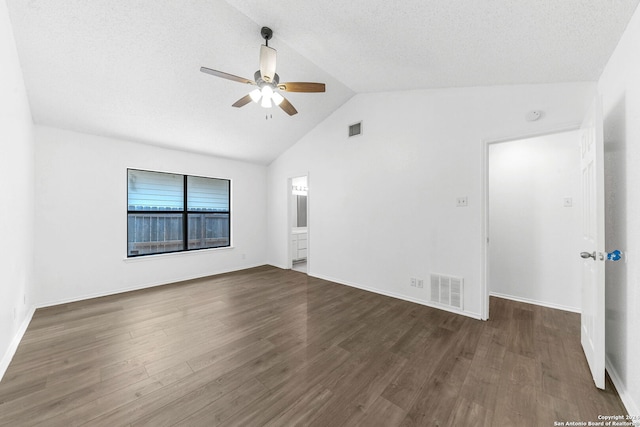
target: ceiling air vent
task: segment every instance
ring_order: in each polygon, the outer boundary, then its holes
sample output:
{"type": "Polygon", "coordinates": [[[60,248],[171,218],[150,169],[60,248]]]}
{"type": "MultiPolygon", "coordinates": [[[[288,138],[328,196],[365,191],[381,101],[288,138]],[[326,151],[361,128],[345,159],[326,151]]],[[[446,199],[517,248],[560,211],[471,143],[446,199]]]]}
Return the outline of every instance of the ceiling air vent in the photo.
{"type": "Polygon", "coordinates": [[[362,134],[362,122],[358,122],[349,126],[349,131],[348,136],[351,137],[357,136],[362,134]]]}

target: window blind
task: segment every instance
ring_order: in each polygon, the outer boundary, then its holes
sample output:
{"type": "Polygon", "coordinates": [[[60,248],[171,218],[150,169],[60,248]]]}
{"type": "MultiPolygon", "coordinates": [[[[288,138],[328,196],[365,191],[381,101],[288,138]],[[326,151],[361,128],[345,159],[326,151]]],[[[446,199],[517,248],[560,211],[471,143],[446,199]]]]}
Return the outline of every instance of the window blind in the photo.
{"type": "Polygon", "coordinates": [[[130,169],[128,172],[128,209],[138,211],[139,210],[166,211],[182,211],[184,207],[184,186],[183,175],[130,169]]]}

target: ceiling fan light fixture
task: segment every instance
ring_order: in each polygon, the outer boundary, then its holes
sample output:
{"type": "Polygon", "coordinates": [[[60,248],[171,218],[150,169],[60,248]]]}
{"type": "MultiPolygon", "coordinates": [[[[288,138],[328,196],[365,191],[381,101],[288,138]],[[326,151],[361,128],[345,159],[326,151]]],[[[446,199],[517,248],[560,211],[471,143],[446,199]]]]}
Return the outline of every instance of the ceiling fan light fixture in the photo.
{"type": "Polygon", "coordinates": [[[274,92],[272,96],[272,99],[275,104],[279,106],[282,102],[284,99],[284,97],[277,92],[274,92]]]}
{"type": "Polygon", "coordinates": [[[264,96],[262,97],[261,106],[264,108],[270,108],[272,107],[271,98],[266,96],[264,96]]]}
{"type": "Polygon", "coordinates": [[[262,97],[262,93],[261,93],[260,89],[256,89],[252,91],[249,94],[253,102],[257,103],[259,102],[261,97],[262,97]]]}
{"type": "Polygon", "coordinates": [[[271,99],[274,93],[272,87],[268,85],[264,85],[261,90],[261,93],[264,99],[265,98],[271,99]]]}

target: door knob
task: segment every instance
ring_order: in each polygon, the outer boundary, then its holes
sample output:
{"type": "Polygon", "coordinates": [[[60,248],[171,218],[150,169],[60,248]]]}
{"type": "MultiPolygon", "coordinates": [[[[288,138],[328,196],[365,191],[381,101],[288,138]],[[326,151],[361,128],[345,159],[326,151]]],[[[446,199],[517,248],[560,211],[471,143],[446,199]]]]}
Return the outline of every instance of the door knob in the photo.
{"type": "Polygon", "coordinates": [[[596,257],[596,253],[595,251],[591,253],[587,252],[581,252],[580,255],[583,259],[593,258],[595,261],[596,257]]]}
{"type": "Polygon", "coordinates": [[[614,261],[619,261],[622,257],[622,253],[621,251],[617,249],[610,253],[607,253],[607,260],[614,261]]]}

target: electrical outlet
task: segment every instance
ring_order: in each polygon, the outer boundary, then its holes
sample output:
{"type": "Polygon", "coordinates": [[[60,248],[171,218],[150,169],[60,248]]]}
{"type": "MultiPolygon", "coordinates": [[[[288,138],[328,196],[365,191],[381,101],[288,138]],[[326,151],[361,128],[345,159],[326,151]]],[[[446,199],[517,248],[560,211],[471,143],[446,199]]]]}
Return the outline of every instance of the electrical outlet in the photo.
{"type": "Polygon", "coordinates": [[[566,207],[571,207],[573,206],[573,202],[572,197],[565,197],[563,200],[563,206],[566,207]]]}
{"type": "Polygon", "coordinates": [[[411,287],[415,287],[417,286],[417,282],[416,278],[411,278],[410,281],[410,285],[411,287]]]}
{"type": "Polygon", "coordinates": [[[417,282],[417,288],[424,288],[424,281],[423,279],[419,279],[417,282]]]}
{"type": "Polygon", "coordinates": [[[458,197],[456,200],[456,206],[459,207],[464,207],[468,206],[468,200],[466,196],[461,196],[463,197],[458,197]]]}

